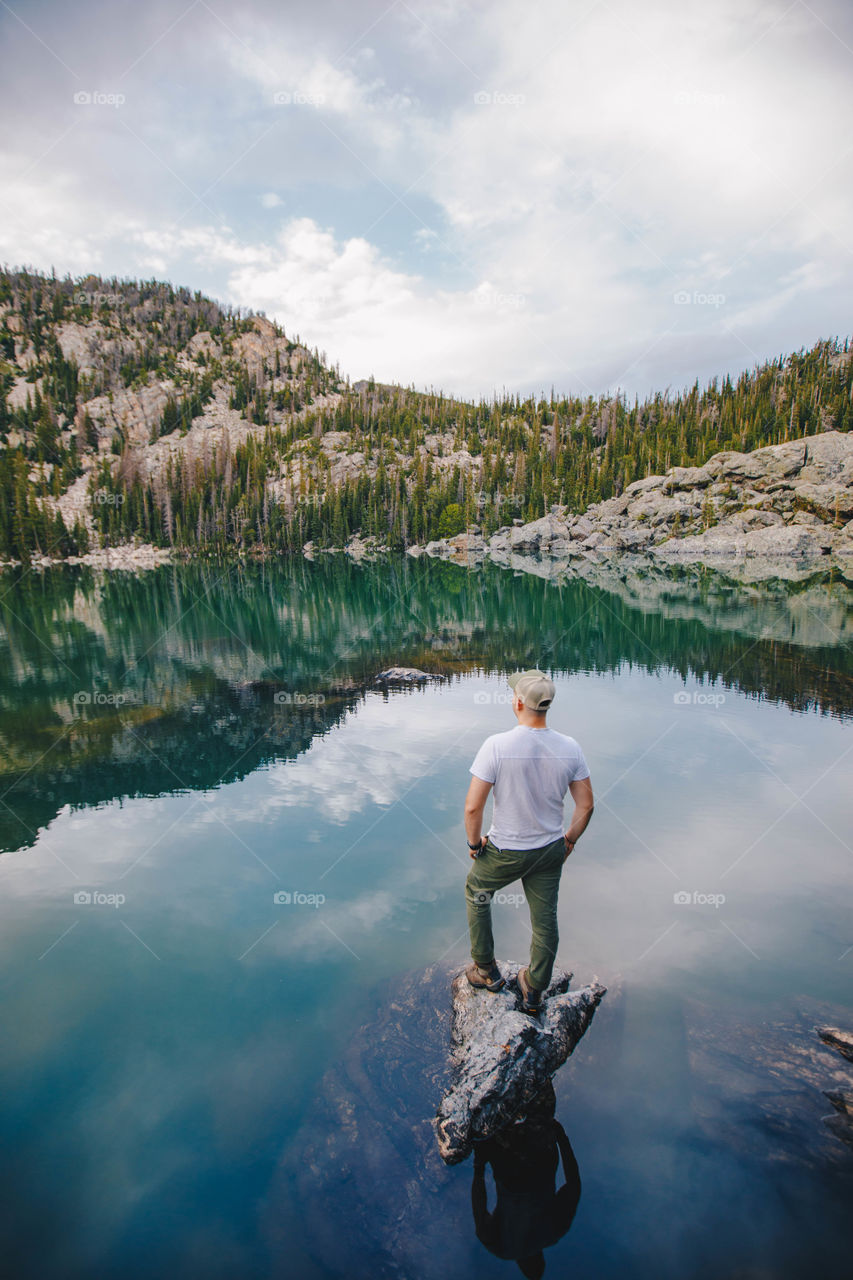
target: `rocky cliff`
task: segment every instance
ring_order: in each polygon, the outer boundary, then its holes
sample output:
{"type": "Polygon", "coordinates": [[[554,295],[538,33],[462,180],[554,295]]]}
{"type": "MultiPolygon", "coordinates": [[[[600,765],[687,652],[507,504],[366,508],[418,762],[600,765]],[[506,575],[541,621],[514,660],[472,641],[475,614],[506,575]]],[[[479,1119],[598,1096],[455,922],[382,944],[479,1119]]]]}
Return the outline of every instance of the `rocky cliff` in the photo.
{"type": "Polygon", "coordinates": [[[437,539],[408,551],[475,563],[487,557],[503,565],[552,577],[567,571],[580,571],[584,561],[596,561],[609,552],[642,553],[668,564],[701,563],[736,571],[746,577],[793,577],[811,574],[817,561],[849,573],[853,564],[853,436],[832,430],[809,438],[761,448],[750,453],[719,452],[700,467],[673,467],[663,475],[647,477],[628,486],[622,495],[589,507],[583,515],[570,515],[559,505],[537,521],[503,527],[487,540],[474,528],[452,539],[437,539]]]}

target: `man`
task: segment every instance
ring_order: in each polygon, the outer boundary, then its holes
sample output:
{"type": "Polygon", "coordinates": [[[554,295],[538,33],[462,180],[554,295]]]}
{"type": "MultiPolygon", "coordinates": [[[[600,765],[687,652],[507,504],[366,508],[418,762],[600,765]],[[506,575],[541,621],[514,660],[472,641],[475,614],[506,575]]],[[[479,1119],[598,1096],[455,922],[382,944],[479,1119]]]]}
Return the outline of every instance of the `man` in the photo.
{"type": "Polygon", "coordinates": [[[557,902],[562,866],[590,821],[594,806],[589,770],[578,742],[547,727],[545,718],[555,695],[555,684],[541,671],[534,669],[513,673],[508,682],[513,692],[513,711],[518,722],[517,728],[488,737],[474,759],[464,813],[468,846],[475,863],[466,880],[466,899],[473,964],[465,971],[472,986],[498,992],[506,983],[495,960],[491,918],[491,894],[520,878],[530,912],[532,932],[529,966],[518,973],[522,1010],[538,1017],[542,993],[550,982],[558,943],[557,902]],[[569,831],[563,832],[563,803],[568,789],[576,805],[569,831]],[[481,835],[485,803],[494,786],[493,820],[486,836],[481,835]]]}

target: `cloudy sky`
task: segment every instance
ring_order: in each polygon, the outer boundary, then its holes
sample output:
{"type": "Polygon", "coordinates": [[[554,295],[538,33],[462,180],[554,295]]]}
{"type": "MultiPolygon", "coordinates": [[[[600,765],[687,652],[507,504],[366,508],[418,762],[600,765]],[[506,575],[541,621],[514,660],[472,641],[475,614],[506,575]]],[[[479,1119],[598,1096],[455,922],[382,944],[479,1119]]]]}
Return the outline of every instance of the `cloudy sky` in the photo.
{"type": "Polygon", "coordinates": [[[853,6],[839,0],[453,0],[191,0],[149,0],[140,6],[93,0],[0,0],[1,91],[5,121],[0,148],[0,255],[6,264],[74,274],[166,279],[273,317],[348,373],[479,397],[497,390],[640,393],[684,386],[850,330],[853,6]]]}

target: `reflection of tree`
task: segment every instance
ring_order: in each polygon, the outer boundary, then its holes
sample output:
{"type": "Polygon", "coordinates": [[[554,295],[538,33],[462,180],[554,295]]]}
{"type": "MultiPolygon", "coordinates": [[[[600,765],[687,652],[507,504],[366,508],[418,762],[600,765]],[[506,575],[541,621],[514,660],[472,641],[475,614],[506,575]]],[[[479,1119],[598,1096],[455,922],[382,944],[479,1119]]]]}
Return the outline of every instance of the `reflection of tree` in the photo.
{"type": "MultiPolygon", "coordinates": [[[[270,760],[293,758],[346,714],[384,666],[413,665],[448,675],[543,664],[558,672],[613,671],[623,664],[715,682],[793,707],[846,716],[853,707],[853,662],[848,646],[808,647],[762,639],[732,624],[725,605],[700,585],[673,576],[665,606],[649,612],[619,594],[575,579],[557,586],[529,575],[516,576],[489,564],[472,571],[444,562],[403,557],[359,565],[334,555],[310,564],[302,558],[248,565],[189,564],[136,576],[65,569],[25,575],[16,586],[7,575],[0,596],[2,694],[0,698],[0,771],[6,796],[0,815],[0,846],[22,845],[64,805],[87,805],[122,796],[205,788],[245,775],[270,760]],[[321,696],[322,700],[276,703],[281,690],[321,696]]],[[[736,617],[748,617],[749,601],[740,595],[736,617]]]]}

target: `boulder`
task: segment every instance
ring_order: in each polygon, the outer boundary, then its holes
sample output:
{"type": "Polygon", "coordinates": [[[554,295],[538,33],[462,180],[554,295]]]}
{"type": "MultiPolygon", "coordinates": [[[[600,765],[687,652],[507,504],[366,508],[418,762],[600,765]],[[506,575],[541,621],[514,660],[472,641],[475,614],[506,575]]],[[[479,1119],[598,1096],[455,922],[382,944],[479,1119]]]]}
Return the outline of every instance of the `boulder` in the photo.
{"type": "Polygon", "coordinates": [[[811,484],[806,482],[797,484],[794,489],[794,497],[808,504],[808,508],[814,510],[828,520],[839,518],[846,520],[853,517],[853,489],[836,483],[811,484]]]}
{"type": "Polygon", "coordinates": [[[416,668],[395,666],[380,672],[375,678],[375,682],[402,684],[422,683],[430,679],[442,679],[442,676],[429,673],[416,668]]]}
{"type": "Polygon", "coordinates": [[[848,1090],[840,1091],[826,1091],[825,1089],[824,1094],[834,1107],[836,1111],[849,1118],[853,1118],[853,1091],[848,1090]]]}
{"type": "Polygon", "coordinates": [[[706,467],[673,467],[667,473],[662,486],[665,492],[670,492],[674,490],[689,490],[706,488],[713,480],[713,472],[706,467]]]}
{"type": "Polygon", "coordinates": [[[574,539],[583,541],[587,537],[593,532],[595,527],[590,519],[585,516],[581,516],[572,525],[570,531],[570,536],[574,539]]]}
{"type": "Polygon", "coordinates": [[[570,993],[571,974],[557,968],[543,998],[543,1010],[538,1020],[520,1011],[517,984],[518,965],[500,963],[508,985],[497,994],[472,988],[463,972],[452,983],[451,1059],[453,1076],[436,1112],[435,1129],[440,1155],[447,1165],[465,1160],[475,1142],[491,1137],[511,1122],[524,1105],[536,1096],[570,1055],[584,1035],[606,990],[597,981],[570,993]]]}
{"type": "Polygon", "coordinates": [[[546,515],[534,521],[519,526],[513,527],[510,533],[510,545],[513,550],[536,549],[550,545],[556,539],[566,539],[569,534],[569,529],[565,522],[552,515],[546,515]]]}

